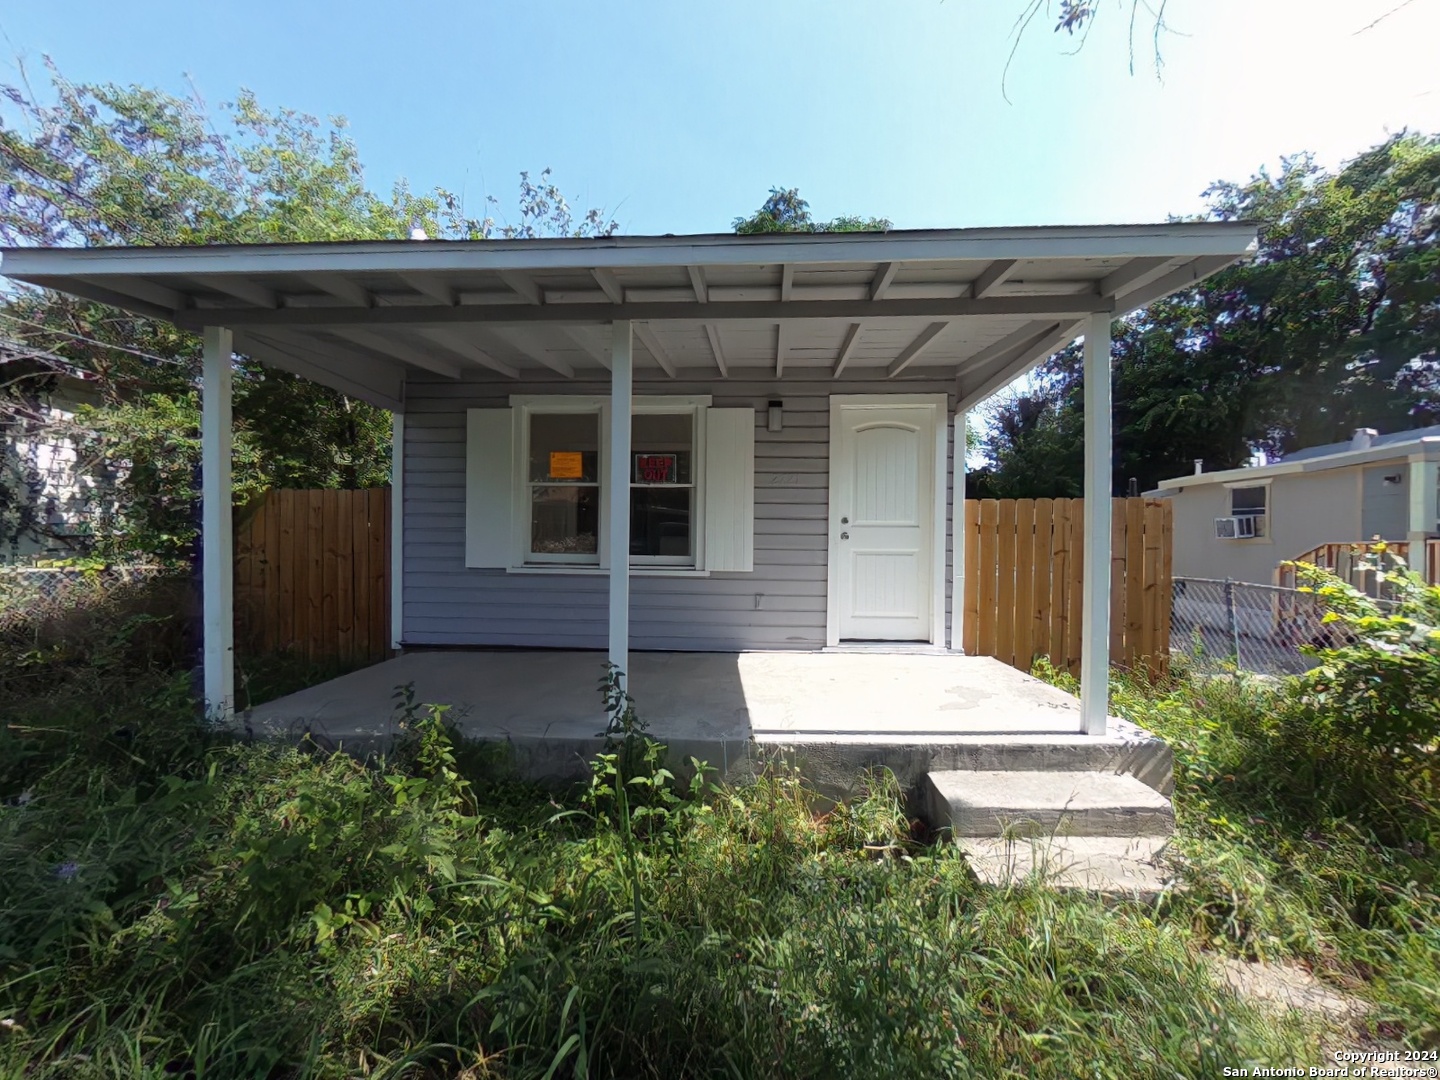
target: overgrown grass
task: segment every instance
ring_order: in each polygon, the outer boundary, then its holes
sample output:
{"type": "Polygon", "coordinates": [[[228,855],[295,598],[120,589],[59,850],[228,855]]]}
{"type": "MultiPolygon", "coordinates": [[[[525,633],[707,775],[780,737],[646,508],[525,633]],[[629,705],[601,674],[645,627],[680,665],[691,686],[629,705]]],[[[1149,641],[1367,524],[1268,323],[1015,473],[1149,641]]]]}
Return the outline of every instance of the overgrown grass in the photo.
{"type": "Polygon", "coordinates": [[[1187,674],[1181,664],[1176,674],[1158,684],[1117,676],[1112,683],[1112,705],[1117,713],[1165,737],[1176,753],[1177,848],[1184,858],[1185,889],[1171,897],[1163,917],[1188,924],[1196,945],[1249,959],[1297,961],[1337,988],[1361,995],[1375,1005],[1367,1026],[1373,1035],[1440,1049],[1440,797],[1434,752],[1400,762],[1347,727],[1344,716],[1315,717],[1295,680],[1187,674]]]}
{"type": "Polygon", "coordinates": [[[917,843],[892,778],[874,775],[858,797],[823,814],[797,776],[777,771],[741,788],[675,782],[630,717],[588,787],[561,798],[481,767],[486,756],[454,744],[441,711],[408,709],[405,741],[385,763],[220,740],[193,721],[186,680],[164,664],[118,666],[53,659],[46,687],[10,697],[29,710],[0,747],[0,1077],[439,1077],[1218,1076],[1226,1065],[1317,1063],[1318,1020],[1257,1009],[1216,983],[1204,950],[1300,959],[1377,1002],[1376,1035],[1433,1046],[1437,971],[1434,780],[1380,792],[1303,729],[1273,688],[1221,680],[1117,685],[1119,708],[1176,742],[1182,843],[1190,862],[1190,891],[1158,906],[1106,902],[1029,883],[997,891],[977,885],[952,847],[917,843]]]}
{"type": "Polygon", "coordinates": [[[577,801],[555,804],[541,792],[460,777],[440,722],[419,717],[410,745],[385,769],[276,747],[222,746],[120,772],[70,756],[36,779],[29,801],[0,810],[0,872],[10,887],[1,906],[0,1068],[35,1076],[302,1076],[393,1075],[603,1076],[1074,1075],[1079,1061],[1088,1075],[1213,1075],[1226,1063],[1288,1059],[1304,1051],[1305,1031],[1256,1012],[1218,988],[1189,945],[1187,928],[1137,906],[1110,907],[1036,887],[983,891],[951,850],[914,847],[893,784],[878,776],[862,798],[821,818],[795,776],[775,773],[746,788],[634,804],[652,812],[624,828],[606,781],[577,801]],[[529,822],[513,825],[521,801],[529,822]]]}

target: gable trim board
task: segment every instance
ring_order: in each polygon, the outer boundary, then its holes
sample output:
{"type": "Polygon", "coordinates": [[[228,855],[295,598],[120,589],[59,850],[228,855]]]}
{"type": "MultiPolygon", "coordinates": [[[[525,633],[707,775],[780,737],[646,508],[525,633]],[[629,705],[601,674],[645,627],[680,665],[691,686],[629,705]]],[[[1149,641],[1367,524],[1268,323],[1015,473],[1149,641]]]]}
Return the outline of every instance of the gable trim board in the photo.
{"type": "MultiPolygon", "coordinates": [[[[636,382],[636,403],[650,395],[677,400],[707,395],[704,484],[712,509],[696,527],[696,543],[704,547],[700,568],[631,568],[631,648],[650,650],[820,649],[827,645],[829,440],[832,389],[889,389],[876,377],[835,380],[826,372],[778,383],[763,377],[707,381],[636,382]],[[784,400],[782,431],[768,431],[765,408],[771,399],[784,400]],[[718,499],[738,509],[732,514],[713,513],[718,499]]],[[[602,649],[606,646],[608,572],[599,566],[519,567],[510,564],[513,516],[501,524],[483,514],[466,479],[485,459],[505,458],[499,443],[506,442],[512,467],[516,448],[511,398],[542,397],[547,385],[417,379],[408,383],[403,455],[402,641],[406,645],[503,645],[602,649]]],[[[953,381],[924,380],[906,385],[937,405],[933,642],[944,646],[953,596],[951,568],[953,381]]],[[[608,386],[567,382],[566,395],[606,396],[608,386]]],[[[508,500],[513,467],[504,468],[505,483],[479,487],[508,500]]],[[[896,401],[914,398],[907,394],[876,396],[896,401]]]]}

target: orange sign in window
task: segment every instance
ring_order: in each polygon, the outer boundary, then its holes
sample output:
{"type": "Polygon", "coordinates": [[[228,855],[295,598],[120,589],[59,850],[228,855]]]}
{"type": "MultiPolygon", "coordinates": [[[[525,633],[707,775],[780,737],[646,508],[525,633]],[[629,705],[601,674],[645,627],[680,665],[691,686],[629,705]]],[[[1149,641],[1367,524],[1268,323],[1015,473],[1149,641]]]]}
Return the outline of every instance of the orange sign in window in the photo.
{"type": "Polygon", "coordinates": [[[574,452],[552,451],[549,456],[549,478],[567,480],[582,479],[584,474],[582,452],[574,452]]]}

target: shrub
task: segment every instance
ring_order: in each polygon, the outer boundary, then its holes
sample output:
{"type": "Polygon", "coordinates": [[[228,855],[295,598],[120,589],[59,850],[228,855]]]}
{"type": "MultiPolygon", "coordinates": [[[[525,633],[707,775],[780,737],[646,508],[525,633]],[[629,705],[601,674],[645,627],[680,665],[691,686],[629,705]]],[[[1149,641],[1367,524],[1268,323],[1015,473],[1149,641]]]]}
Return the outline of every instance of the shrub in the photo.
{"type": "Polygon", "coordinates": [[[1359,565],[1372,576],[1386,599],[1372,598],[1350,584],[1316,567],[1298,563],[1304,591],[1314,592],[1326,608],[1322,623],[1332,628],[1327,645],[1303,647],[1321,663],[1304,677],[1301,696],[1317,722],[1337,725],[1346,736],[1383,751],[1392,761],[1413,760],[1417,754],[1429,754],[1440,733],[1440,585],[1430,585],[1378,543],[1359,565]]]}

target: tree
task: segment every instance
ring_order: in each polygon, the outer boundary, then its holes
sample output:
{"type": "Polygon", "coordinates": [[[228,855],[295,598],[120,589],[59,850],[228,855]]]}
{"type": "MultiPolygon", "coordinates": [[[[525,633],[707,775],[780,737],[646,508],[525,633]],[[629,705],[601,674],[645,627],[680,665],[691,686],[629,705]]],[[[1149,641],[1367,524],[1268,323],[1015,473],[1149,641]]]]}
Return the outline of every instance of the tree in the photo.
{"type": "MultiPolygon", "coordinates": [[[[1277,177],[1263,171],[1246,183],[1218,183],[1207,192],[1212,220],[1257,220],[1260,246],[1254,258],[1138,313],[1115,328],[1114,371],[1116,492],[1133,476],[1144,489],[1167,477],[1190,471],[1192,459],[1203,458],[1210,469],[1240,466],[1258,449],[1273,455],[1344,438],[1358,425],[1398,431],[1440,420],[1440,138],[1402,133],[1359,156],[1331,175],[1306,154],[1286,159],[1277,177]]],[[[1071,347],[1042,365],[1028,390],[999,400],[991,410],[988,481],[998,494],[1035,496],[1069,494],[1079,488],[1083,382],[1079,350],[1071,347]]]]}
{"type": "MultiPolygon", "coordinates": [[[[341,118],[323,122],[290,110],[266,110],[246,91],[214,116],[199,99],[180,99],[149,88],[72,84],[47,60],[48,101],[25,81],[1,88],[15,121],[0,128],[0,242],[15,245],[88,246],[404,239],[417,227],[436,238],[532,237],[542,235],[609,235],[618,227],[597,209],[576,218],[546,169],[536,180],[522,172],[518,223],[498,224],[493,216],[469,217],[457,196],[441,188],[419,196],[400,181],[385,198],[367,188],[357,149],[341,118]]],[[[21,287],[0,297],[0,336],[56,356],[97,379],[104,403],[76,418],[73,432],[97,469],[125,479],[115,487],[114,527],[96,538],[103,546],[140,549],[151,555],[183,556],[193,549],[200,345],[196,336],[167,324],[44,290],[21,287]]],[[[240,499],[271,486],[371,486],[387,482],[390,417],[382,410],[240,357],[235,370],[236,492],[240,499]]],[[[21,388],[0,394],[0,424],[14,421],[21,388]]],[[[0,507],[18,505],[20,492],[0,492],[0,507]]],[[[22,515],[9,514],[0,531],[14,533],[22,515]]]]}
{"type": "Polygon", "coordinates": [[[769,196],[759,209],[748,217],[737,217],[732,224],[734,231],[739,234],[856,232],[881,232],[891,230],[893,223],[885,218],[864,218],[852,215],[841,216],[826,222],[815,222],[810,212],[808,202],[801,198],[797,188],[771,188],[769,196]]]}

